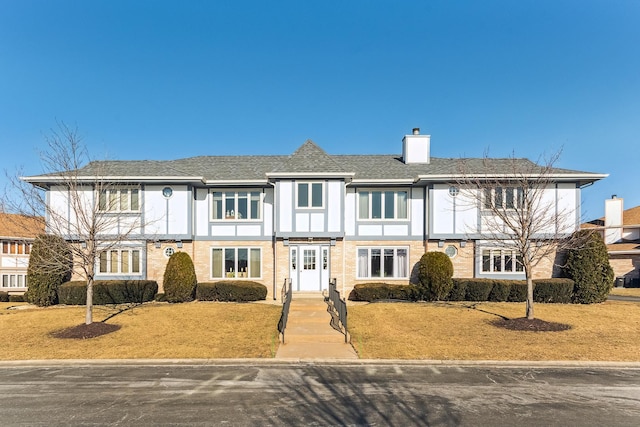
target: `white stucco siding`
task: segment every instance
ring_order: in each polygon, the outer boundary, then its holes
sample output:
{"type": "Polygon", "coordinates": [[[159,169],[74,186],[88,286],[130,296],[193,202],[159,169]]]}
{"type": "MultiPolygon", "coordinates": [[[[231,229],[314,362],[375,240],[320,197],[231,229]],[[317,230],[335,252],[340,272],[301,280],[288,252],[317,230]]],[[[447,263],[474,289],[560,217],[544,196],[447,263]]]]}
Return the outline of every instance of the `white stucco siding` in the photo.
{"type": "Polygon", "coordinates": [[[479,212],[477,198],[476,194],[477,190],[470,189],[468,190],[460,190],[459,194],[455,197],[455,228],[454,233],[462,235],[476,233],[478,228],[478,218],[479,212]]]}
{"type": "Polygon", "coordinates": [[[357,196],[356,192],[354,188],[347,188],[346,192],[346,196],[344,210],[345,232],[346,236],[354,236],[356,233],[356,206],[357,196]]]}
{"type": "Polygon", "coordinates": [[[236,230],[237,236],[241,236],[245,237],[250,236],[259,236],[260,234],[261,229],[260,225],[237,225],[237,226],[236,230]]]}
{"type": "Polygon", "coordinates": [[[5,256],[1,257],[1,261],[0,266],[3,268],[28,268],[29,258],[28,256],[18,256],[12,255],[10,256],[5,256]]]}
{"type": "Polygon", "coordinates": [[[578,200],[578,191],[576,188],[575,184],[567,183],[559,183],[557,186],[557,202],[559,218],[558,219],[558,232],[563,233],[571,233],[579,227],[580,219],[580,212],[578,200]]]}
{"type": "Polygon", "coordinates": [[[200,237],[209,235],[209,228],[208,228],[210,217],[210,212],[209,208],[210,204],[209,194],[209,190],[204,188],[195,189],[196,195],[194,205],[195,222],[194,223],[195,230],[194,231],[195,235],[200,237]]]}
{"type": "Polygon", "coordinates": [[[167,234],[168,230],[167,223],[167,199],[162,194],[162,190],[163,186],[151,185],[144,186],[143,202],[145,225],[145,233],[148,235],[155,236],[159,238],[163,235],[167,234]]]}
{"type": "Polygon", "coordinates": [[[52,186],[48,194],[49,200],[48,199],[50,213],[47,219],[48,223],[47,226],[51,232],[57,232],[65,230],[67,227],[69,219],[69,212],[70,208],[69,204],[68,193],[66,187],[60,186],[52,186]]]}
{"type": "Polygon", "coordinates": [[[359,225],[358,228],[358,234],[361,236],[381,236],[383,233],[383,226],[381,225],[359,225]]]}
{"type": "Polygon", "coordinates": [[[556,228],[557,202],[556,200],[557,194],[555,186],[548,186],[542,193],[536,211],[536,216],[538,219],[539,226],[537,232],[544,234],[556,234],[556,228]]]}
{"type": "Polygon", "coordinates": [[[424,212],[425,212],[424,188],[412,188],[410,192],[409,202],[410,206],[409,207],[411,226],[411,236],[424,236],[425,218],[424,212]]]}
{"type": "Polygon", "coordinates": [[[133,236],[141,234],[141,220],[139,215],[120,216],[113,224],[114,232],[116,234],[133,236]]]}
{"type": "Polygon", "coordinates": [[[274,188],[267,188],[264,193],[263,198],[262,212],[264,236],[271,236],[273,233],[273,225],[274,203],[274,188]]]}
{"type": "Polygon", "coordinates": [[[310,230],[310,214],[306,213],[296,213],[295,218],[295,231],[298,232],[309,232],[310,230]]]}
{"type": "Polygon", "coordinates": [[[406,237],[409,233],[409,229],[408,225],[383,225],[383,232],[384,236],[391,236],[406,237]]]}
{"type": "Polygon", "coordinates": [[[227,237],[232,236],[236,236],[236,227],[233,225],[212,225],[211,228],[211,235],[216,236],[222,236],[227,237]]]}
{"type": "Polygon", "coordinates": [[[344,207],[343,183],[340,181],[329,181],[327,187],[328,196],[327,199],[328,207],[326,211],[327,215],[327,227],[329,232],[337,232],[341,231],[341,224],[342,214],[344,207]]]}
{"type": "Polygon", "coordinates": [[[311,232],[325,232],[325,213],[311,213],[309,216],[310,228],[309,226],[311,232]]]}
{"type": "Polygon", "coordinates": [[[163,197],[166,201],[167,234],[172,235],[179,235],[188,234],[191,221],[189,215],[191,211],[191,192],[187,186],[172,185],[173,193],[171,197],[167,199],[163,197]]]}
{"type": "Polygon", "coordinates": [[[444,184],[436,184],[433,188],[429,190],[432,208],[431,215],[433,229],[432,230],[433,234],[450,234],[454,232],[454,220],[453,201],[448,192],[449,186],[444,184]]]}
{"type": "Polygon", "coordinates": [[[280,232],[289,232],[293,231],[293,214],[292,210],[293,206],[293,181],[282,181],[279,183],[278,194],[278,199],[275,204],[278,208],[279,222],[278,227],[280,232]]]}

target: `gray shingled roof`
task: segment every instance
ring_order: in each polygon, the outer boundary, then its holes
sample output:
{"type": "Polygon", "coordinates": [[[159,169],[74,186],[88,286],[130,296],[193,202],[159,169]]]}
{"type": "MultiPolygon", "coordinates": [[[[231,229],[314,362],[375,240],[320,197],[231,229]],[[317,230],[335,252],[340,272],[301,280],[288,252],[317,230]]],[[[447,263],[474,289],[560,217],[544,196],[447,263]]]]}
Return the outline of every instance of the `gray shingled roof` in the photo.
{"type": "MultiPolygon", "coordinates": [[[[431,158],[430,164],[405,164],[400,155],[329,155],[311,141],[307,141],[290,156],[265,156],[257,155],[235,156],[203,156],[164,161],[143,160],[139,161],[103,161],[93,162],[78,171],[79,176],[96,176],[118,178],[143,179],[170,177],[181,180],[186,179],[201,181],[266,181],[268,173],[270,177],[297,173],[302,174],[335,173],[353,174],[353,180],[415,180],[419,177],[460,175],[463,170],[465,174],[508,173],[512,172],[515,165],[522,172],[534,173],[541,168],[528,159],[497,158],[493,159],[473,158],[431,158]]],[[[583,182],[591,182],[604,177],[598,174],[559,168],[554,168],[552,173],[560,175],[581,175],[583,182]]],[[[28,181],[35,182],[43,178],[53,178],[55,174],[28,177],[28,181]]]]}

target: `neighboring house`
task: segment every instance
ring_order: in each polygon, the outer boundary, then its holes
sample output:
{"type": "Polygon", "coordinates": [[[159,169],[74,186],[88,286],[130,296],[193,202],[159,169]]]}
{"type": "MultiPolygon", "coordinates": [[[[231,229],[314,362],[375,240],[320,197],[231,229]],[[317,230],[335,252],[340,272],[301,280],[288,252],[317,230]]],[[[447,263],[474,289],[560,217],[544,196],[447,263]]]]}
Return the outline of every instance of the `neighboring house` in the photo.
{"type": "MultiPolygon", "coordinates": [[[[456,201],[460,159],[431,157],[430,137],[416,130],[403,138],[401,155],[329,155],[311,141],[306,142],[290,156],[206,156],[167,161],[119,161],[93,162],[76,172],[89,185],[99,171],[114,187],[97,196],[87,185],[85,200],[98,200],[106,215],[118,215],[125,226],[138,218],[145,224],[120,249],[104,252],[98,267],[98,279],[119,278],[143,278],[161,281],[168,257],[177,250],[189,252],[193,260],[199,282],[246,279],[266,284],[270,296],[276,298],[286,278],[290,278],[295,291],[319,291],[327,288],[330,278],[337,278],[340,288],[347,291],[357,283],[379,281],[407,284],[418,261],[426,250],[445,251],[452,259],[457,277],[486,277],[525,278],[521,267],[515,260],[519,255],[501,248],[501,241],[482,241],[483,205],[465,206],[456,201]]],[[[545,197],[555,203],[558,210],[572,212],[564,225],[549,223],[549,234],[561,228],[570,233],[580,226],[580,188],[607,175],[554,168],[554,182],[549,186],[545,197]]],[[[29,182],[46,190],[50,207],[66,214],[65,189],[55,174],[24,178],[29,182]]],[[[485,159],[464,159],[470,171],[481,174],[485,159]]],[[[539,270],[538,276],[550,277],[553,261],[539,270]]],[[[507,185],[499,191],[507,191],[506,198],[517,193],[507,185]]],[[[492,159],[498,165],[507,165],[508,159],[492,159]]],[[[523,166],[533,165],[529,160],[519,159],[523,166]]]]}
{"type": "Polygon", "coordinates": [[[583,228],[596,229],[603,235],[608,251],[611,265],[616,277],[616,286],[640,286],[640,206],[624,210],[624,200],[613,195],[611,199],[605,200],[605,217],[583,224],[583,228]]]}
{"type": "Polygon", "coordinates": [[[14,214],[0,213],[0,291],[7,292],[11,294],[21,294],[25,292],[28,286],[27,279],[27,271],[32,243],[35,238],[44,232],[44,222],[42,218],[38,217],[32,217],[14,214]]]}

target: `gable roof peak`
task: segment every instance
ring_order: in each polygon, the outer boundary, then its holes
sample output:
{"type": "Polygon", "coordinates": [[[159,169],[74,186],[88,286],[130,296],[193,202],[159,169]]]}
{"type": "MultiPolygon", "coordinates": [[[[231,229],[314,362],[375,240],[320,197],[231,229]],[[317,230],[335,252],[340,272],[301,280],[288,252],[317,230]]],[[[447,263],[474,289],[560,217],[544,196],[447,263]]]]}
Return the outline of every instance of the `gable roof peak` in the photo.
{"type": "Polygon", "coordinates": [[[315,174],[321,174],[348,173],[351,171],[346,171],[342,165],[336,161],[333,157],[329,155],[313,141],[308,139],[278,167],[272,173],[276,173],[315,174]]]}

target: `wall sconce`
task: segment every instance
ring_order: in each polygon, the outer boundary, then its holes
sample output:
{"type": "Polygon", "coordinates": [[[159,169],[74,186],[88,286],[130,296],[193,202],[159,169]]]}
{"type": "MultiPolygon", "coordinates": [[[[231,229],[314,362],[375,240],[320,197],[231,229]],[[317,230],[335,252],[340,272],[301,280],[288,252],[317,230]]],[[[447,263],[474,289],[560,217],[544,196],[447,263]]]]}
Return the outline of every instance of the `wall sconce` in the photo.
{"type": "Polygon", "coordinates": [[[176,244],[177,248],[182,248],[183,246],[183,242],[179,240],[175,242],[177,243],[176,244]]]}
{"type": "Polygon", "coordinates": [[[438,243],[438,247],[440,248],[444,247],[445,240],[444,242],[444,240],[440,240],[438,243]]]}
{"type": "Polygon", "coordinates": [[[465,247],[467,242],[466,240],[462,240],[460,243],[460,247],[463,248],[465,247]]]}
{"type": "Polygon", "coordinates": [[[161,247],[161,242],[157,241],[156,242],[155,240],[154,245],[156,249],[160,249],[161,247]]]}

